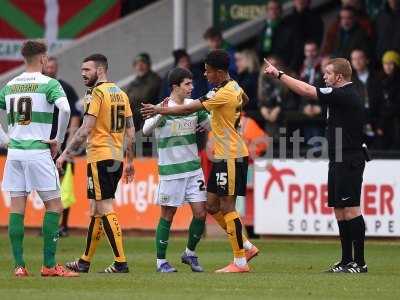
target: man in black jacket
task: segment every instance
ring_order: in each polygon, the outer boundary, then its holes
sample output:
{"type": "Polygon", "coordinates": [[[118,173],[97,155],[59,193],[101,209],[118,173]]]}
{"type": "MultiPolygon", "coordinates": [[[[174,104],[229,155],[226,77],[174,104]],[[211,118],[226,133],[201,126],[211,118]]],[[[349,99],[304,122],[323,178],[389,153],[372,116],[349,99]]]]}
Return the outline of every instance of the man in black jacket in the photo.
{"type": "Polygon", "coordinates": [[[324,32],[324,24],[320,15],[311,11],[310,6],[311,0],[293,0],[294,11],[283,20],[285,26],[289,28],[291,34],[289,46],[291,53],[290,59],[286,62],[289,67],[294,70],[298,70],[302,63],[304,56],[303,50],[306,41],[312,40],[316,42],[318,46],[321,46],[324,32]]]}
{"type": "Polygon", "coordinates": [[[366,113],[366,123],[364,131],[366,138],[367,145],[369,146],[373,144],[376,137],[377,123],[381,105],[383,99],[382,86],[377,74],[373,70],[369,68],[369,60],[365,51],[361,49],[354,49],[351,54],[351,63],[354,71],[352,81],[360,96],[362,97],[366,113]]]}

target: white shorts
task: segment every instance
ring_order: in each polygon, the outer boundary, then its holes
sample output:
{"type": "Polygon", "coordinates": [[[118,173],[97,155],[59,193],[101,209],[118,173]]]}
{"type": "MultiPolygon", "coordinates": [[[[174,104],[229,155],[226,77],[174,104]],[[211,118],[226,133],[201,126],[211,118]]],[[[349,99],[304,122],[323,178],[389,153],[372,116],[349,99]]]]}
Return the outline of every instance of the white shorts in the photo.
{"type": "Polygon", "coordinates": [[[3,191],[16,192],[31,192],[32,190],[41,191],[58,191],[60,187],[59,177],[58,172],[50,155],[46,153],[39,155],[32,160],[11,160],[7,159],[4,169],[2,187],[3,191]]]}
{"type": "Polygon", "coordinates": [[[179,207],[186,203],[199,202],[206,201],[207,198],[206,193],[206,189],[203,172],[196,175],[184,178],[175,179],[167,180],[160,180],[160,181],[156,195],[156,201],[158,205],[166,206],[179,207]]]}

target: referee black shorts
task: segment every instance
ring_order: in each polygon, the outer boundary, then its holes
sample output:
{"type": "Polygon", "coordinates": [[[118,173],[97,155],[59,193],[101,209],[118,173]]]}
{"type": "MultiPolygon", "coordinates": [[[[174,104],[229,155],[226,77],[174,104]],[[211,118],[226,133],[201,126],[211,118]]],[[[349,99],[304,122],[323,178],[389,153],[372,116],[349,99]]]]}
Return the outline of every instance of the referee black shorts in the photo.
{"type": "Polygon", "coordinates": [[[353,207],[360,206],[360,202],[364,168],[365,168],[365,157],[363,153],[348,154],[343,155],[343,161],[341,162],[329,161],[328,182],[328,206],[336,208],[353,207]]]}
{"type": "Polygon", "coordinates": [[[207,187],[207,192],[213,193],[219,196],[226,196],[230,195],[237,196],[245,196],[246,194],[247,177],[248,165],[248,157],[243,157],[239,158],[225,159],[218,160],[213,162],[211,172],[208,180],[207,187]]]}
{"type": "Polygon", "coordinates": [[[104,160],[102,161],[93,162],[87,164],[87,171],[88,181],[87,194],[89,199],[99,200],[114,199],[116,190],[123,171],[123,162],[116,160],[104,160]]]}

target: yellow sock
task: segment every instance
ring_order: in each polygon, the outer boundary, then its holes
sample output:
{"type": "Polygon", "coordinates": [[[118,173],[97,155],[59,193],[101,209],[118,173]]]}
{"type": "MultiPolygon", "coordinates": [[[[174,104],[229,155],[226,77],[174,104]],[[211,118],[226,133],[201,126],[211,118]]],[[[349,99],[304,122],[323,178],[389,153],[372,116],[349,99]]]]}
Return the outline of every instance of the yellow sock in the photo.
{"type": "Polygon", "coordinates": [[[118,221],[118,219],[115,213],[110,213],[102,217],[103,225],[104,230],[106,234],[114,254],[114,258],[116,262],[126,262],[126,258],[124,252],[122,237],[122,231],[118,221]]]}
{"type": "Polygon", "coordinates": [[[84,253],[81,257],[81,259],[86,260],[84,261],[90,262],[96,250],[98,243],[100,240],[103,234],[103,229],[101,217],[92,217],[91,220],[88,230],[86,244],[86,248],[84,253]]]}
{"type": "MultiPolygon", "coordinates": [[[[226,231],[227,229],[227,224],[225,220],[224,216],[221,211],[218,212],[212,215],[213,217],[223,230],[226,231]]],[[[249,240],[247,238],[243,233],[242,235],[243,243],[245,243],[249,240]]]]}
{"type": "Polygon", "coordinates": [[[228,237],[230,241],[233,252],[235,258],[240,258],[245,257],[245,251],[243,247],[242,224],[238,213],[235,211],[236,212],[231,212],[225,215],[224,216],[224,220],[225,219],[228,237]]]}

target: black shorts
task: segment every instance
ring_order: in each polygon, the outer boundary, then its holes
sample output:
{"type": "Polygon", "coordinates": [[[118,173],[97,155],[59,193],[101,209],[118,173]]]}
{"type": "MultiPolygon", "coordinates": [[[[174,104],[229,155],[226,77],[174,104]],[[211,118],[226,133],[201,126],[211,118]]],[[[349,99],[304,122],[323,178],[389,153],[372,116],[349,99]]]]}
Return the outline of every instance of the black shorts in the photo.
{"type": "Polygon", "coordinates": [[[123,168],[123,164],[121,161],[113,160],[104,160],[87,164],[87,171],[88,181],[87,190],[88,198],[97,200],[114,199],[118,183],[122,175],[123,168]]]}
{"type": "Polygon", "coordinates": [[[246,194],[247,177],[248,165],[248,157],[241,157],[243,158],[229,159],[224,159],[213,162],[211,172],[208,181],[207,188],[207,192],[213,193],[219,196],[233,195],[236,196],[245,196],[246,194]]]}
{"type": "Polygon", "coordinates": [[[352,207],[360,206],[360,201],[363,178],[363,174],[365,166],[365,157],[363,153],[352,154],[344,156],[342,162],[329,161],[328,182],[328,206],[337,208],[352,207]]]}

